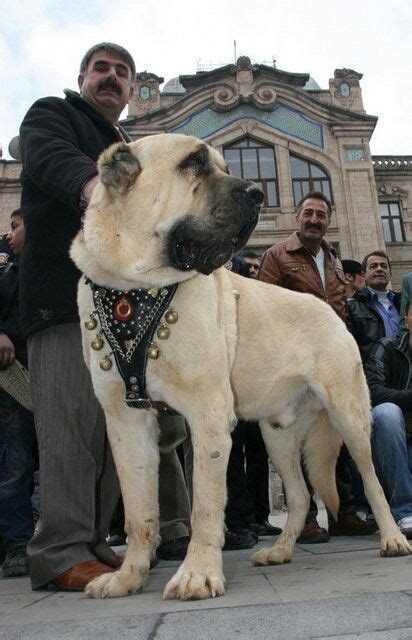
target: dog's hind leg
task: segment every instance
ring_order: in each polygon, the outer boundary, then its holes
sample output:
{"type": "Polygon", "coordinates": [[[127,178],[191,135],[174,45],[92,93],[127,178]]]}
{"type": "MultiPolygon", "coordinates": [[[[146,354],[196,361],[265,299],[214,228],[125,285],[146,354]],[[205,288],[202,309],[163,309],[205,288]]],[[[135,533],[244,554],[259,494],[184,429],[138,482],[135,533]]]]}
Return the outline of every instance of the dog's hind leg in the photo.
{"type": "Polygon", "coordinates": [[[336,520],[339,508],[339,498],[336,486],[336,464],[343,440],[340,435],[332,426],[327,414],[323,409],[315,423],[309,429],[303,444],[303,454],[304,462],[309,478],[310,483],[318,495],[325,504],[336,520]]]}
{"type": "Polygon", "coordinates": [[[301,442],[302,432],[292,426],[286,429],[273,427],[270,423],[261,421],[260,425],[269,458],[282,479],[287,499],[288,509],[288,515],[286,525],[282,533],[272,547],[264,548],[253,554],[250,561],[256,565],[280,564],[290,562],[296,540],[302,530],[309,507],[309,495],[303,475],[301,465],[301,442]]]}
{"type": "MultiPolygon", "coordinates": [[[[175,598],[184,600],[191,599],[201,599],[223,595],[225,581],[222,569],[222,558],[221,549],[224,539],[224,509],[226,498],[226,471],[231,445],[228,412],[226,408],[219,409],[218,401],[209,396],[209,406],[202,411],[203,415],[196,413],[186,416],[190,427],[194,453],[193,484],[192,534],[186,558],[176,573],[167,584],[164,590],[164,598],[169,599],[175,598]]],[[[195,405],[192,398],[191,405],[195,405]]],[[[198,407],[202,404],[195,403],[198,407]]]]}
{"type": "Polygon", "coordinates": [[[362,411],[362,406],[353,397],[350,406],[337,407],[338,401],[335,401],[331,416],[333,424],[342,437],[353,459],[357,466],[362,478],[367,499],[371,507],[380,530],[381,540],[380,550],[381,556],[391,556],[406,555],[412,552],[412,548],[395,523],[391,513],[383,491],[376,476],[372,461],[369,433],[369,412],[362,411]]]}
{"type": "Polygon", "coordinates": [[[85,589],[87,596],[95,598],[104,598],[124,596],[141,590],[144,585],[159,538],[158,533],[158,471],[159,457],[157,441],[157,420],[152,412],[132,409],[125,405],[117,410],[106,411],[107,430],[121,486],[125,512],[125,531],[128,536],[128,546],[124,560],[120,569],[112,573],[104,574],[92,580],[85,589]]]}

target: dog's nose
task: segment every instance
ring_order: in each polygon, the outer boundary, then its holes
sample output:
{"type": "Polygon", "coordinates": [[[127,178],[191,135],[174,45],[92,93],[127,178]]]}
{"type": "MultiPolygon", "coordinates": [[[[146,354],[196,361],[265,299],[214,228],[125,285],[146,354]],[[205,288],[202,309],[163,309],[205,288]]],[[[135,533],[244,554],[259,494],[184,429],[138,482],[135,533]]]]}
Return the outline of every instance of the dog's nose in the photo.
{"type": "Polygon", "coordinates": [[[249,198],[250,198],[254,201],[256,205],[261,205],[263,201],[264,197],[264,194],[260,187],[259,188],[256,184],[252,184],[245,189],[245,192],[249,198]]]}

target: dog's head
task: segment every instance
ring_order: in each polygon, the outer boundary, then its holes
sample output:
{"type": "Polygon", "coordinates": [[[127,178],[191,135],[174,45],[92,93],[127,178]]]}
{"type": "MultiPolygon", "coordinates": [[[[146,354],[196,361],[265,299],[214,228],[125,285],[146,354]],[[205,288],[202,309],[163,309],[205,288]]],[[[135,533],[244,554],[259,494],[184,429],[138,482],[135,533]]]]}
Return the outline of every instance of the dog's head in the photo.
{"type": "Polygon", "coordinates": [[[172,133],[146,137],[131,144],[119,143],[107,149],[99,159],[99,182],[95,189],[85,216],[84,231],[79,233],[73,244],[71,255],[80,268],[89,275],[87,265],[97,261],[102,269],[114,276],[112,283],[122,281],[154,285],[182,281],[198,271],[207,274],[226,263],[247,241],[257,222],[263,195],[261,189],[252,182],[230,176],[226,165],[220,154],[208,145],[192,137],[172,133]]]}

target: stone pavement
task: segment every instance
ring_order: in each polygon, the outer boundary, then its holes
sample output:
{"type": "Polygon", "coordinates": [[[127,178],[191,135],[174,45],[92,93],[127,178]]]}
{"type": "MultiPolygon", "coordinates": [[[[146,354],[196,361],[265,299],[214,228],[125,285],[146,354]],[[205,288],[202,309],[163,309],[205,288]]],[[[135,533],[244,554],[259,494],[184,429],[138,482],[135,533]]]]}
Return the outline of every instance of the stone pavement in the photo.
{"type": "MultiPolygon", "coordinates": [[[[138,640],[296,640],[307,639],[350,640],[356,638],[363,640],[412,640],[412,558],[379,558],[378,539],[376,535],[358,538],[334,538],[329,543],[317,545],[299,545],[290,564],[281,566],[253,567],[248,560],[253,550],[224,552],[224,568],[227,581],[227,595],[211,600],[186,602],[162,600],[162,590],[179,563],[162,562],[152,570],[144,593],[124,598],[98,601],[87,599],[80,593],[31,591],[28,579],[0,579],[0,640],[101,640],[122,638],[138,640]]],[[[267,545],[271,538],[264,538],[254,549],[267,545]]],[[[271,518],[272,524],[279,524],[280,517],[271,518]]]]}

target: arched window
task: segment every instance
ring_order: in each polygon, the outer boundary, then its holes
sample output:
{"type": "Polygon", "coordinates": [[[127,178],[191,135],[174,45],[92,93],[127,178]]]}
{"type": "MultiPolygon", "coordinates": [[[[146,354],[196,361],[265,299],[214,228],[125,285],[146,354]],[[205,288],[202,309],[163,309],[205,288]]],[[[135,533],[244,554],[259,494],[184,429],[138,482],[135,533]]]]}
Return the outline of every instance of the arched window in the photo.
{"type": "Polygon", "coordinates": [[[277,176],[274,148],[251,138],[247,137],[235,143],[225,146],[223,151],[226,162],[232,175],[238,177],[252,180],[262,188],[265,196],[263,206],[270,207],[279,207],[277,176]]]}
{"type": "Polygon", "coordinates": [[[303,197],[310,191],[321,191],[332,203],[332,195],[330,181],[329,177],[325,171],[318,165],[297,156],[290,154],[291,171],[295,206],[297,206],[303,197]]]}

